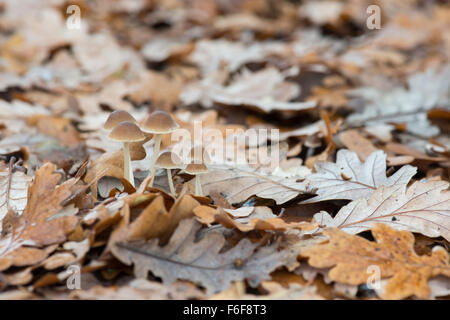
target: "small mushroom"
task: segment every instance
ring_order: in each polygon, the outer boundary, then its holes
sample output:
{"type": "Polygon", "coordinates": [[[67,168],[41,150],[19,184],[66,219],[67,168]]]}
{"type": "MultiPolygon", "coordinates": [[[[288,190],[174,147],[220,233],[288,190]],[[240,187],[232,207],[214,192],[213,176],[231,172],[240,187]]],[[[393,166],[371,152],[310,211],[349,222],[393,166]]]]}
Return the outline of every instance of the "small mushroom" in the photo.
{"type": "Polygon", "coordinates": [[[180,127],[174,120],[171,115],[166,112],[162,111],[155,111],[149,115],[142,125],[142,131],[154,134],[154,147],[153,154],[151,160],[150,170],[150,174],[152,178],[150,184],[152,187],[155,173],[155,164],[158,157],[160,148],[162,135],[165,134],[171,133],[180,127]]]}
{"type": "Polygon", "coordinates": [[[126,111],[121,110],[117,110],[117,111],[112,112],[109,116],[104,125],[104,129],[108,130],[108,131],[113,129],[120,123],[126,121],[134,123],[137,123],[136,119],[130,114],[126,111]]]}
{"type": "Polygon", "coordinates": [[[195,195],[198,196],[203,196],[202,186],[201,185],[200,177],[199,175],[207,172],[208,170],[207,166],[205,164],[189,163],[184,170],[187,174],[195,175],[195,195]]]}
{"type": "Polygon", "coordinates": [[[173,196],[176,196],[176,194],[172,179],[171,169],[178,169],[182,168],[182,163],[180,157],[174,153],[169,151],[166,151],[161,154],[157,160],[155,166],[159,168],[167,169],[167,173],[170,191],[173,196]]]}
{"type": "Polygon", "coordinates": [[[134,180],[133,171],[131,165],[131,161],[129,145],[130,142],[135,142],[140,141],[145,139],[144,135],[140,129],[135,123],[126,121],[125,122],[121,122],[111,131],[109,135],[109,139],[123,143],[124,163],[124,178],[129,181],[134,188],[134,180]]]}

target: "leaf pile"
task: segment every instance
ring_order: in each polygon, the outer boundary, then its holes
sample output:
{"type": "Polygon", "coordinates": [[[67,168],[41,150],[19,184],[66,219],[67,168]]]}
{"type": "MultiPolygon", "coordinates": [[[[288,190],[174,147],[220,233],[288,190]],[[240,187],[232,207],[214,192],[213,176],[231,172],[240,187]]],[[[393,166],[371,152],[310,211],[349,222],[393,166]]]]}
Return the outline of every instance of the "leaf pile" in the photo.
{"type": "Polygon", "coordinates": [[[81,25],[73,27],[67,1],[3,0],[0,7],[0,299],[441,299],[450,299],[450,123],[450,36],[450,9],[445,1],[376,0],[382,14],[380,29],[368,28],[368,1],[176,0],[128,1],[75,0],[81,14],[81,25]],[[201,145],[208,153],[207,172],[194,177],[187,168],[157,169],[153,180],[150,168],[160,135],[146,132],[144,141],[128,143],[131,166],[124,162],[126,145],[110,139],[104,123],[114,111],[128,111],[141,129],[154,111],[165,111],[179,126],[173,133],[161,135],[160,152],[175,152],[180,148],[201,145]],[[73,289],[74,272],[82,288],[73,289]],[[258,133],[256,140],[248,133],[258,133]]]}

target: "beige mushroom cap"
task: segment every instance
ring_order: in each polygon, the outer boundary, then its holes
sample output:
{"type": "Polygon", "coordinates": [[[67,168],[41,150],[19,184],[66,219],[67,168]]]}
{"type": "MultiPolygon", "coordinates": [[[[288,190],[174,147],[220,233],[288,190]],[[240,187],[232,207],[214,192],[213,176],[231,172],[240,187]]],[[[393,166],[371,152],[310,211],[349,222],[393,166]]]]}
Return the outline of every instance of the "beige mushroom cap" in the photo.
{"type": "Polygon", "coordinates": [[[144,132],[156,134],[165,134],[170,133],[174,131],[179,128],[179,125],[177,124],[169,113],[162,111],[155,111],[149,115],[142,125],[142,129],[144,132]]]}
{"type": "Polygon", "coordinates": [[[206,173],[208,170],[207,166],[205,164],[201,164],[191,163],[192,164],[188,164],[184,170],[186,173],[194,175],[199,174],[206,173]]]}
{"type": "Polygon", "coordinates": [[[172,152],[168,151],[162,153],[159,157],[156,162],[156,166],[160,168],[169,169],[182,168],[183,166],[181,158],[176,154],[172,152]]]}
{"type": "Polygon", "coordinates": [[[116,141],[125,142],[135,142],[140,141],[145,139],[144,135],[140,129],[135,123],[126,121],[120,123],[111,131],[109,135],[109,139],[116,141]]]}
{"type": "Polygon", "coordinates": [[[126,121],[134,123],[137,123],[136,119],[130,114],[126,111],[120,110],[116,110],[110,114],[104,125],[104,129],[108,130],[112,130],[114,128],[120,123],[126,121]]]}

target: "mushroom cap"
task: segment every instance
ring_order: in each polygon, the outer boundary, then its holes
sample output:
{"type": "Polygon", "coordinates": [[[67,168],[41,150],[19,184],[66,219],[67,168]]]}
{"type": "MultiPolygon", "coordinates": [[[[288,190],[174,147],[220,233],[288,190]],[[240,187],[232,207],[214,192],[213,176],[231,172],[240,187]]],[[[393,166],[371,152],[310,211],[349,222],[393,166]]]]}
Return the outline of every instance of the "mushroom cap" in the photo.
{"type": "Polygon", "coordinates": [[[192,164],[188,164],[184,170],[186,173],[194,175],[204,173],[206,173],[208,170],[207,166],[204,164],[200,164],[190,163],[192,164]]]}
{"type": "Polygon", "coordinates": [[[155,165],[160,168],[169,169],[181,168],[183,166],[181,158],[175,153],[168,151],[166,151],[161,154],[158,158],[155,165]]]}
{"type": "Polygon", "coordinates": [[[151,113],[147,118],[142,125],[142,129],[144,132],[156,134],[165,134],[170,133],[174,131],[180,127],[174,120],[170,114],[166,112],[157,110],[151,113]]]}
{"type": "Polygon", "coordinates": [[[104,125],[104,129],[108,130],[112,130],[115,127],[120,123],[126,121],[130,122],[137,123],[136,119],[130,114],[126,111],[122,110],[116,110],[109,115],[104,125]]]}
{"type": "Polygon", "coordinates": [[[140,141],[145,139],[144,135],[140,129],[136,124],[132,122],[125,121],[120,123],[111,131],[109,135],[109,139],[116,141],[125,142],[135,142],[140,141]]]}

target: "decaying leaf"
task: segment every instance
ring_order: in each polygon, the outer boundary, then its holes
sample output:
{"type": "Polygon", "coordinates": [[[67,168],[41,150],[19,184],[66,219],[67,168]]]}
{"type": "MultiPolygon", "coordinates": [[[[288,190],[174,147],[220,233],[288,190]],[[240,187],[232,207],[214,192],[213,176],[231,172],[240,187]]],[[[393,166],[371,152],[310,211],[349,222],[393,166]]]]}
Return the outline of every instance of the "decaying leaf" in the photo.
{"type": "Polygon", "coordinates": [[[288,178],[264,173],[246,168],[241,170],[239,167],[219,166],[211,168],[207,174],[201,176],[201,180],[203,191],[207,195],[213,192],[217,192],[223,195],[229,203],[238,203],[244,201],[250,197],[255,195],[261,198],[273,199],[278,204],[284,203],[294,198],[300,194],[306,193],[306,183],[297,181],[305,178],[301,176],[288,178]]]}
{"type": "Polygon", "coordinates": [[[383,224],[377,224],[372,227],[372,233],[376,242],[369,241],[359,236],[350,235],[338,229],[332,229],[324,232],[330,237],[328,241],[302,251],[302,255],[309,258],[308,262],[312,266],[320,268],[331,268],[328,274],[332,280],[348,284],[355,285],[366,283],[368,279],[373,273],[374,268],[378,268],[381,278],[390,278],[381,297],[387,299],[401,299],[414,295],[424,300],[430,296],[430,289],[427,283],[430,278],[440,275],[450,277],[450,266],[448,253],[441,247],[436,247],[431,256],[418,256],[413,250],[414,236],[406,231],[396,231],[383,224]]]}
{"type": "Polygon", "coordinates": [[[398,88],[386,94],[385,90],[380,90],[373,88],[368,88],[356,90],[353,93],[370,101],[364,109],[363,113],[351,115],[348,119],[349,123],[356,125],[363,124],[368,127],[383,123],[401,123],[406,124],[408,131],[417,135],[425,137],[431,137],[439,134],[439,128],[431,124],[427,117],[427,112],[433,108],[446,105],[448,106],[450,94],[450,64],[440,70],[429,69],[422,73],[416,74],[408,79],[408,89],[398,88]]]}
{"type": "Polygon", "coordinates": [[[316,190],[317,196],[302,202],[305,203],[312,203],[326,200],[341,199],[355,200],[362,198],[368,199],[376,190],[379,186],[406,185],[416,173],[417,168],[407,165],[402,167],[396,173],[389,177],[386,176],[386,154],[380,150],[372,153],[363,164],[359,159],[356,153],[346,150],[339,150],[337,153],[337,159],[335,163],[319,161],[315,163],[315,169],[318,172],[307,177],[310,189],[316,190]]]}
{"type": "Polygon", "coordinates": [[[235,106],[244,106],[258,109],[264,112],[270,112],[274,110],[306,110],[314,108],[317,103],[313,101],[305,102],[288,102],[297,96],[300,92],[298,86],[293,83],[284,81],[285,75],[281,74],[278,70],[271,68],[253,73],[247,72],[242,75],[230,85],[226,87],[211,83],[199,83],[190,86],[182,93],[181,98],[187,104],[200,101],[206,106],[212,106],[212,102],[235,106]]]}
{"type": "Polygon", "coordinates": [[[116,243],[112,250],[115,256],[123,262],[129,265],[133,263],[136,276],[140,278],[146,278],[149,270],[155,275],[162,278],[164,282],[171,284],[178,279],[190,280],[205,287],[208,294],[215,293],[227,289],[231,282],[247,279],[251,286],[255,287],[264,280],[270,279],[270,272],[283,265],[287,264],[296,259],[296,254],[286,250],[278,251],[276,244],[256,249],[259,243],[252,243],[247,239],[241,240],[236,246],[225,252],[220,252],[225,243],[225,238],[220,233],[208,233],[199,241],[195,243],[195,236],[200,227],[199,223],[194,220],[182,220],[166,247],[159,247],[157,239],[147,242],[134,242],[116,243]]]}
{"type": "MultiPolygon", "coordinates": [[[[18,171],[12,173],[8,170],[0,173],[0,223],[10,210],[11,210],[20,215],[26,207],[27,201],[27,196],[28,188],[31,182],[32,178],[28,176],[22,172],[18,171]]],[[[0,226],[0,231],[2,230],[2,226],[0,226]]]]}
{"type": "Polygon", "coordinates": [[[441,236],[450,241],[450,192],[447,190],[450,183],[443,181],[430,181],[428,182],[416,182],[408,188],[404,185],[394,185],[377,189],[368,200],[364,199],[355,200],[342,208],[334,218],[324,212],[320,212],[314,216],[314,220],[322,226],[339,228],[349,233],[354,234],[370,229],[374,224],[382,222],[398,230],[405,230],[420,233],[430,237],[436,237],[441,236]]]}
{"type": "Polygon", "coordinates": [[[78,223],[78,218],[74,216],[65,216],[55,219],[47,220],[63,208],[63,202],[73,195],[77,188],[78,179],[74,178],[66,181],[58,186],[61,176],[56,170],[56,166],[50,163],[46,163],[43,167],[36,171],[36,175],[33,183],[28,190],[28,203],[22,215],[18,216],[12,210],[7,214],[3,220],[2,235],[0,239],[0,270],[4,270],[12,266],[23,266],[39,262],[47,257],[47,253],[39,248],[40,247],[62,242],[66,240],[68,234],[75,230],[78,223]]]}
{"type": "Polygon", "coordinates": [[[267,207],[243,207],[239,209],[250,209],[251,213],[246,216],[240,217],[234,217],[229,214],[229,210],[219,208],[215,209],[207,206],[198,206],[193,211],[198,218],[200,222],[207,224],[215,222],[222,224],[225,228],[236,228],[243,232],[248,232],[254,230],[285,230],[289,229],[310,230],[315,228],[315,225],[304,222],[287,222],[273,213],[271,209],[267,207]]]}

